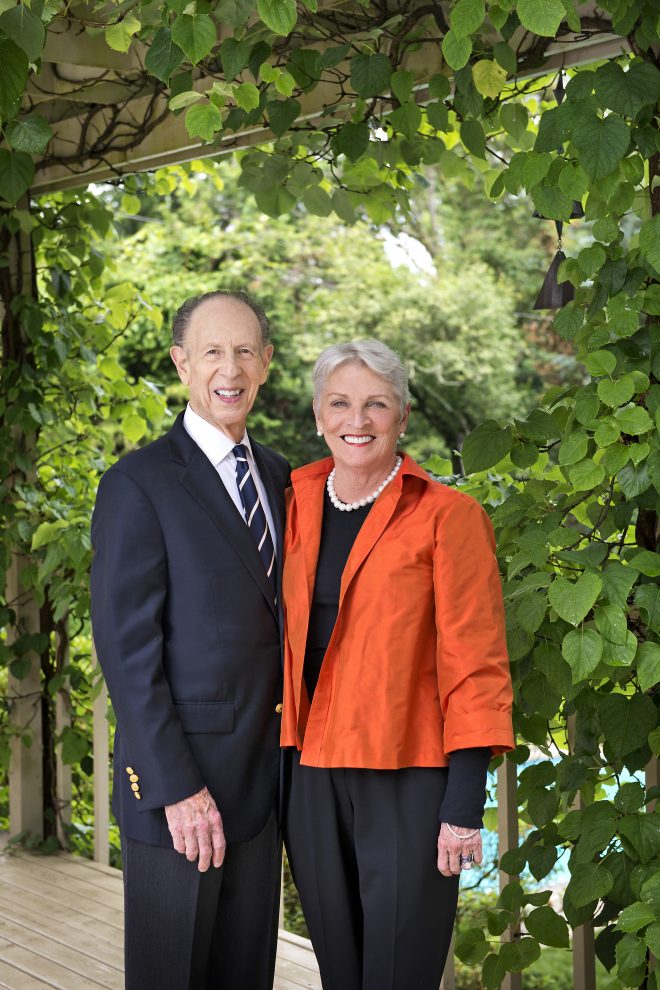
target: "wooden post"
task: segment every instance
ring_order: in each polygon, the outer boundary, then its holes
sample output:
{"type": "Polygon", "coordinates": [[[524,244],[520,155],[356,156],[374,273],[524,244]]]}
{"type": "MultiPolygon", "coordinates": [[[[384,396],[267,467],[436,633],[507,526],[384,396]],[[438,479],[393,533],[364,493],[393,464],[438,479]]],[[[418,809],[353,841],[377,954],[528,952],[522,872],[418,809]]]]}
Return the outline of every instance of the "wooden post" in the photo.
{"type": "MultiPolygon", "coordinates": [[[[587,922],[573,930],[572,941],[573,981],[574,990],[596,990],[594,932],[593,923],[587,922]]],[[[571,715],[568,720],[567,727],[567,734],[569,751],[573,753],[575,737],[575,715],[571,715]]],[[[583,807],[582,798],[578,790],[572,809],[581,811],[583,807]]]]}
{"type": "MultiPolygon", "coordinates": [[[[108,693],[104,680],[93,705],[93,752],[94,774],[93,788],[94,796],[94,859],[104,865],[109,865],[109,736],[107,716],[108,708],[108,693]]],[[[95,648],[92,644],[92,654],[94,670],[101,676],[95,648]]]]}
{"type": "MultiPolygon", "coordinates": [[[[56,748],[56,788],[57,810],[57,837],[63,847],[68,847],[68,838],[64,827],[71,824],[72,780],[72,767],[62,761],[62,746],[59,742],[56,748]]],[[[55,728],[59,738],[64,728],[70,726],[71,721],[69,687],[67,678],[66,684],[58,690],[55,699],[55,728]]],[[[62,637],[58,636],[57,651],[61,653],[62,666],[67,666],[69,659],[69,645],[68,636],[62,637]]]]}
{"type": "MultiPolygon", "coordinates": [[[[498,829],[498,854],[500,858],[506,850],[517,848],[519,839],[517,797],[516,799],[517,777],[517,768],[513,762],[504,758],[497,771],[498,829]]],[[[518,973],[507,973],[501,985],[502,990],[522,990],[522,975],[518,973]]],[[[501,938],[506,941],[512,941],[519,933],[512,929],[508,929],[501,938]]],[[[509,881],[509,876],[500,870],[499,879],[500,892],[509,881]]]]}
{"type": "MultiPolygon", "coordinates": [[[[29,661],[27,676],[18,678],[10,670],[8,679],[9,721],[15,732],[11,742],[9,781],[10,827],[11,834],[29,833],[34,837],[43,837],[43,817],[44,803],[40,657],[31,651],[20,658],[29,661]]],[[[36,283],[30,235],[21,230],[11,233],[6,228],[0,235],[0,248],[7,251],[8,265],[0,271],[0,311],[2,338],[0,358],[3,364],[20,367],[26,363],[29,349],[21,324],[11,305],[18,296],[36,296],[36,283]]],[[[10,644],[24,634],[38,634],[40,630],[40,613],[32,593],[25,590],[21,576],[29,561],[24,554],[14,551],[7,574],[7,602],[16,617],[7,637],[10,644]]],[[[34,462],[33,450],[36,438],[16,427],[13,431],[14,449],[21,452],[23,463],[34,462]]],[[[17,466],[11,478],[16,482],[25,476],[25,470],[17,466]]],[[[29,210],[29,200],[26,195],[20,203],[22,209],[29,210]]]]}
{"type": "MultiPolygon", "coordinates": [[[[27,676],[17,679],[10,671],[8,683],[8,698],[10,702],[10,723],[16,732],[11,742],[9,782],[10,832],[12,836],[24,832],[39,838],[43,837],[43,765],[41,699],[41,676],[40,657],[31,651],[24,659],[29,659],[30,667],[27,676]]],[[[39,609],[33,597],[22,590],[20,576],[26,561],[14,554],[9,570],[7,586],[7,599],[16,616],[10,637],[12,641],[22,634],[35,634],[39,632],[39,609]]]]}
{"type": "Polygon", "coordinates": [[[455,990],[456,985],[455,978],[455,965],[454,952],[455,936],[453,932],[444,971],[440,985],[440,990],[455,990]]]}

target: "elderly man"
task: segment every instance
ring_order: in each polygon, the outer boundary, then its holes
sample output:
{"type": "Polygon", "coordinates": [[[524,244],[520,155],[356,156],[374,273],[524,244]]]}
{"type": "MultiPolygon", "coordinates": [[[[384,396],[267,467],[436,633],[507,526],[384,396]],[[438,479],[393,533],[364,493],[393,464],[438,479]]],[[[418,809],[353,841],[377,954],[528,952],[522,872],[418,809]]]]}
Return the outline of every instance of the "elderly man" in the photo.
{"type": "Polygon", "coordinates": [[[92,617],[95,642],[116,714],[113,808],[121,830],[125,881],[127,990],[264,990],[272,986],[276,944],[281,849],[277,817],[281,683],[279,593],[287,461],[247,436],[245,425],[261,384],[265,383],[273,351],[266,314],[244,293],[214,292],[187,300],[175,315],[171,355],[180,378],[189,390],[189,403],[165,437],[120,459],[102,478],[93,518],[92,617]]]}

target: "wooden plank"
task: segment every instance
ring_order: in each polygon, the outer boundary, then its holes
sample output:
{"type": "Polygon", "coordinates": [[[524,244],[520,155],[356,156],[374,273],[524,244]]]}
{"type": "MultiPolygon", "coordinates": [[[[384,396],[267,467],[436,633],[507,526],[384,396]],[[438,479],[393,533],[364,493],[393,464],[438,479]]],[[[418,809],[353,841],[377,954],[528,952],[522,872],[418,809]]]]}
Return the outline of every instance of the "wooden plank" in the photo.
{"type": "MultiPolygon", "coordinates": [[[[121,928],[99,921],[70,907],[64,912],[60,911],[58,916],[64,918],[66,924],[72,931],[72,938],[78,933],[92,933],[101,952],[106,944],[123,952],[123,932],[121,928]]],[[[26,912],[36,919],[45,919],[45,924],[53,920],[55,916],[54,902],[45,898],[40,894],[3,884],[0,904],[8,903],[12,911],[18,910],[17,904],[26,912]]]]}
{"type": "Polygon", "coordinates": [[[19,970],[7,963],[0,961],[0,990],[50,990],[53,985],[37,979],[19,970]]]}
{"type": "Polygon", "coordinates": [[[319,974],[310,969],[292,963],[278,955],[276,962],[276,974],[282,980],[286,980],[287,984],[297,988],[305,988],[305,990],[321,990],[321,983],[319,974]]]}
{"type": "Polygon", "coordinates": [[[123,897],[120,893],[110,889],[103,890],[94,884],[87,881],[64,875],[46,865],[44,860],[23,860],[15,861],[12,856],[8,862],[4,863],[0,869],[2,875],[7,874],[15,879],[22,876],[28,877],[56,890],[63,890],[80,898],[102,904],[107,907],[111,907],[118,911],[123,911],[123,897]]]}
{"type": "MultiPolygon", "coordinates": [[[[515,764],[504,758],[497,771],[497,784],[498,856],[501,857],[506,850],[517,848],[519,838],[517,802],[516,792],[517,784],[517,769],[515,764]]],[[[522,990],[522,975],[518,973],[507,973],[502,983],[502,990],[522,990]]],[[[502,937],[502,941],[512,941],[519,933],[508,928],[502,937]]],[[[509,882],[509,875],[499,871],[499,884],[500,890],[509,882]]]]}
{"type": "MultiPolygon", "coordinates": [[[[75,878],[99,888],[105,892],[110,891],[118,896],[123,897],[123,881],[121,871],[113,870],[110,874],[102,872],[96,868],[96,864],[74,856],[67,860],[61,855],[51,856],[41,861],[46,863],[49,869],[69,878],[75,878]]],[[[34,860],[34,856],[22,849],[18,849],[12,853],[12,857],[28,863],[34,860]]]]}
{"type": "Polygon", "coordinates": [[[28,975],[44,981],[48,987],[57,990],[96,990],[102,985],[93,981],[87,976],[83,976],[36,953],[14,944],[0,937],[0,961],[7,963],[28,975]]]}
{"type": "Polygon", "coordinates": [[[63,888],[52,888],[44,889],[43,884],[33,877],[23,872],[17,874],[8,870],[3,869],[2,874],[3,883],[11,887],[15,896],[19,896],[21,890],[25,889],[42,897],[45,903],[49,903],[49,909],[55,913],[66,913],[72,909],[76,910],[100,922],[112,925],[121,931],[123,919],[122,913],[112,908],[88,899],[83,899],[63,888]]]}
{"type": "Polygon", "coordinates": [[[44,959],[68,970],[74,975],[90,981],[95,985],[102,987],[106,990],[123,990],[124,981],[122,969],[101,962],[95,957],[83,951],[81,947],[64,944],[50,937],[23,925],[5,918],[2,922],[0,928],[4,940],[8,941],[15,950],[22,950],[39,959],[44,959]]]}
{"type": "Polygon", "coordinates": [[[14,922],[40,935],[51,938],[55,941],[68,946],[77,948],[82,952],[119,971],[123,971],[123,940],[114,945],[99,938],[97,931],[75,929],[71,926],[68,914],[65,918],[61,916],[57,917],[33,910],[14,898],[3,897],[0,891],[0,931],[4,931],[4,922],[14,922]]]}

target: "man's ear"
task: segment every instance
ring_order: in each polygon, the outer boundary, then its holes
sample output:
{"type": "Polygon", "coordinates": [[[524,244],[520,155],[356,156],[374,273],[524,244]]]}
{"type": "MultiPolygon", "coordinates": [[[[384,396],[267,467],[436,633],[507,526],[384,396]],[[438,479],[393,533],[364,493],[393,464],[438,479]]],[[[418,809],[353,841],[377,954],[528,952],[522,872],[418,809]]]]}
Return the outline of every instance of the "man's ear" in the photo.
{"type": "Polygon", "coordinates": [[[189,385],[189,368],[187,355],[183,347],[179,345],[173,345],[170,349],[170,356],[177,370],[181,382],[185,385],[189,385]]]}
{"type": "Polygon", "coordinates": [[[274,348],[272,344],[266,344],[263,349],[262,358],[264,367],[260,384],[264,384],[266,381],[268,376],[269,368],[274,352],[274,348]]]}

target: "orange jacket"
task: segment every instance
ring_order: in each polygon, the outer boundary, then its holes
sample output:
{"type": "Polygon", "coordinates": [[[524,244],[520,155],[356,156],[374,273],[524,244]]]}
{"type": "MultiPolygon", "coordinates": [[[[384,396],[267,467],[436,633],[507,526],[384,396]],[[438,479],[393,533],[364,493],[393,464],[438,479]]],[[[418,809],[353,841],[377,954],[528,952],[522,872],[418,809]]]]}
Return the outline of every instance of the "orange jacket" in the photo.
{"type": "Polygon", "coordinates": [[[379,769],[448,765],[448,754],[459,748],[490,746],[496,755],[514,747],[511,717],[512,691],[506,647],[502,596],[490,520],[477,501],[432,479],[406,454],[400,472],[375,502],[356,539],[343,572],[338,615],[310,708],[303,677],[304,656],[321,534],[324,485],[334,462],[329,458],[293,471],[286,526],[283,595],[286,621],[282,745],[302,749],[302,764],[325,767],[358,767],[379,769]]]}

